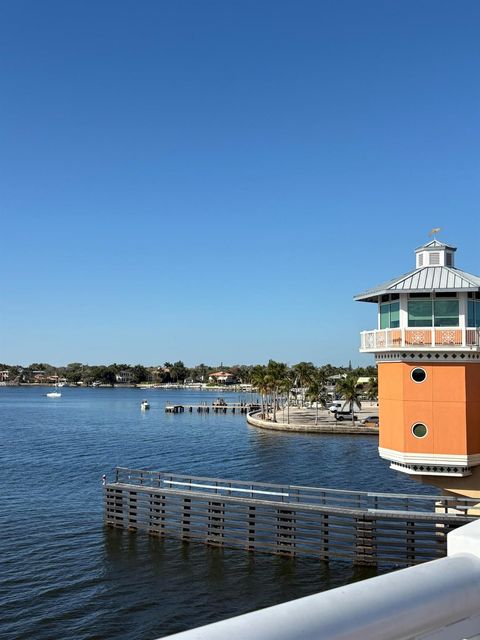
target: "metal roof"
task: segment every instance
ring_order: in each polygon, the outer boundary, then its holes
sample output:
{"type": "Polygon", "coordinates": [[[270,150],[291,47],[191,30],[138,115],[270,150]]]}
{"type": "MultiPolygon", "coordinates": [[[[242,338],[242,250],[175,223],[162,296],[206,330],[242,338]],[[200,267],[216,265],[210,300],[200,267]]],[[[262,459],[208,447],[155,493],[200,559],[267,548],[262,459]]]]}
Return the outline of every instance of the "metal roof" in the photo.
{"type": "Polygon", "coordinates": [[[448,249],[453,250],[451,251],[456,251],[456,247],[447,244],[440,241],[436,239],[433,240],[421,246],[416,249],[416,253],[422,250],[439,248],[448,249]]]}
{"type": "Polygon", "coordinates": [[[460,270],[454,267],[438,266],[426,266],[414,270],[397,278],[393,279],[355,296],[354,299],[358,301],[363,301],[376,302],[379,296],[388,293],[430,292],[437,291],[480,291],[480,277],[460,270]]]}

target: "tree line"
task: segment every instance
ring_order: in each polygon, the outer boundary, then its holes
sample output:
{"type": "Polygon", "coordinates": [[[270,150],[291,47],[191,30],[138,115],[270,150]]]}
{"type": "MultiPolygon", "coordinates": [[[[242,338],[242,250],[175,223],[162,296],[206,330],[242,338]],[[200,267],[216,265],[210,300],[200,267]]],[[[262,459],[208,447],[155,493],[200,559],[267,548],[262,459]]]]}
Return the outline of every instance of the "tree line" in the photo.
{"type": "Polygon", "coordinates": [[[314,378],[321,387],[320,381],[341,374],[372,377],[376,376],[376,367],[372,366],[355,368],[335,366],[328,364],[317,367],[312,362],[301,362],[291,366],[271,360],[267,365],[207,365],[202,363],[193,367],[187,367],[182,361],[172,362],[165,362],[161,365],[151,366],[112,363],[108,365],[92,365],[76,362],[60,367],[45,363],[33,363],[25,367],[18,365],[0,364],[0,371],[8,371],[8,382],[30,383],[41,377],[52,379],[56,377],[64,379],[71,384],[91,385],[95,383],[112,385],[121,382],[128,382],[132,384],[149,383],[161,384],[166,383],[208,383],[209,374],[220,371],[232,374],[239,383],[266,386],[276,395],[290,387],[306,387],[308,379],[312,395],[314,391],[311,382],[314,378]]]}

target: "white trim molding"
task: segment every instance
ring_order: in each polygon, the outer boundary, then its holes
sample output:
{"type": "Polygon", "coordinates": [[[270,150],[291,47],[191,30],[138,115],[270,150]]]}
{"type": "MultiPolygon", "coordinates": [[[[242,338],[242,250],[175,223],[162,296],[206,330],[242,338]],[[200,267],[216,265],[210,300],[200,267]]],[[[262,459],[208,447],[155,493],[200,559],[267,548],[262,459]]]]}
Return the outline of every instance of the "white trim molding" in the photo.
{"type": "Polygon", "coordinates": [[[460,477],[464,477],[472,475],[472,471],[470,467],[457,466],[455,467],[446,467],[431,465],[433,466],[413,465],[409,465],[392,462],[390,465],[390,469],[411,475],[426,476],[437,476],[460,477]]]}
{"type": "Polygon", "coordinates": [[[471,475],[471,467],[480,465],[480,454],[462,455],[440,454],[428,454],[401,452],[381,447],[378,448],[379,456],[392,462],[391,469],[412,475],[452,476],[461,477],[471,475]]]}
{"type": "Polygon", "coordinates": [[[480,364],[480,353],[461,351],[452,352],[442,351],[433,352],[431,351],[421,351],[405,350],[403,351],[392,351],[378,352],[374,353],[377,364],[385,361],[396,362],[406,362],[418,365],[426,365],[434,363],[451,362],[455,362],[460,364],[471,363],[480,364]]]}
{"type": "Polygon", "coordinates": [[[440,454],[430,454],[402,452],[395,450],[379,447],[378,450],[381,457],[397,462],[408,464],[422,464],[475,466],[480,464],[480,453],[476,454],[464,455],[440,454]]]}

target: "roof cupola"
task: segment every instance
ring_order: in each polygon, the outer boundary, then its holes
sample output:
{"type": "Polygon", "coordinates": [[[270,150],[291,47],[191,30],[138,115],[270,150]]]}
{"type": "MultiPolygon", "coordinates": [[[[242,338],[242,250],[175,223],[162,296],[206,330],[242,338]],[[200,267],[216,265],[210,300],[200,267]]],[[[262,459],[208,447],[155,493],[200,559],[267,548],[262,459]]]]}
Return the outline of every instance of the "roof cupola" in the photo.
{"type": "Polygon", "coordinates": [[[437,266],[454,267],[454,254],[456,248],[443,243],[436,239],[433,239],[432,241],[416,249],[416,269],[431,266],[437,266]]]}

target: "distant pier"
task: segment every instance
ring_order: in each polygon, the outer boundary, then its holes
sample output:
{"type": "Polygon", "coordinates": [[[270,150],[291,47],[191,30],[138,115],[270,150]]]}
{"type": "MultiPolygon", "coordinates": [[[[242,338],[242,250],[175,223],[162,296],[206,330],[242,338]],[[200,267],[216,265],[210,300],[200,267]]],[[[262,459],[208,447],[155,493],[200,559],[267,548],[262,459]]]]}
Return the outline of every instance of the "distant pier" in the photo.
{"type": "Polygon", "coordinates": [[[240,402],[236,403],[221,401],[215,401],[210,404],[205,403],[196,405],[192,404],[188,404],[184,405],[167,403],[165,407],[165,413],[174,413],[174,414],[187,412],[208,413],[221,413],[226,414],[227,412],[236,413],[247,414],[252,411],[260,410],[260,405],[256,403],[246,403],[240,402]]]}

